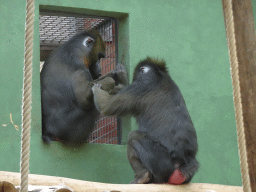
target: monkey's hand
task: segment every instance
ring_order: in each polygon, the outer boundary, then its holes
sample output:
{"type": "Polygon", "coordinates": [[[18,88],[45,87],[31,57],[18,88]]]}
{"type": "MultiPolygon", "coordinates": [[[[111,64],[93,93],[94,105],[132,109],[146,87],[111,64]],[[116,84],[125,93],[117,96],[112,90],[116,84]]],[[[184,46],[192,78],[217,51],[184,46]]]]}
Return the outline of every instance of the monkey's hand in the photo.
{"type": "Polygon", "coordinates": [[[107,77],[105,78],[96,82],[98,83],[96,84],[100,84],[101,86],[100,88],[104,90],[109,92],[110,90],[114,89],[115,85],[115,83],[114,79],[110,77],[107,77]]]}
{"type": "Polygon", "coordinates": [[[92,88],[92,89],[93,94],[97,94],[96,93],[100,88],[101,90],[102,85],[100,84],[95,83],[92,88]]]}
{"type": "Polygon", "coordinates": [[[115,69],[111,71],[112,75],[111,75],[115,82],[115,86],[114,89],[112,89],[108,92],[112,95],[116,94],[119,91],[128,85],[128,80],[127,73],[125,68],[122,64],[118,63],[117,62],[115,69]]]}
{"type": "Polygon", "coordinates": [[[99,84],[94,84],[92,88],[92,91],[94,95],[94,103],[97,110],[102,113],[103,109],[105,108],[107,104],[109,99],[110,99],[110,95],[105,91],[101,89],[101,85],[99,84]]]}
{"type": "Polygon", "coordinates": [[[122,64],[118,63],[117,62],[115,69],[113,70],[114,76],[115,81],[118,82],[119,85],[126,86],[128,85],[128,81],[127,72],[125,68],[122,64]]]}
{"type": "Polygon", "coordinates": [[[118,63],[117,62],[115,69],[114,68],[113,73],[127,72],[126,71],[126,70],[124,66],[122,64],[118,63]]]}
{"type": "Polygon", "coordinates": [[[128,83],[127,72],[125,68],[122,64],[118,63],[117,63],[115,68],[111,71],[99,78],[97,81],[101,80],[107,77],[112,77],[116,82],[116,84],[122,84],[127,85],[128,83]]]}

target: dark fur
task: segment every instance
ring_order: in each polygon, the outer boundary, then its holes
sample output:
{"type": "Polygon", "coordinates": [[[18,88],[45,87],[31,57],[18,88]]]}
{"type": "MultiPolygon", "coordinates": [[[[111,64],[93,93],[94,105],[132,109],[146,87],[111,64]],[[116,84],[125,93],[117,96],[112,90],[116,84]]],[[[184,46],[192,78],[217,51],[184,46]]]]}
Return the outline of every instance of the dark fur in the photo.
{"type": "Polygon", "coordinates": [[[111,77],[118,77],[120,70],[115,70],[111,73],[98,80],[96,80],[101,74],[100,64],[99,62],[100,58],[104,57],[105,51],[105,45],[99,33],[95,31],[86,31],[76,35],[49,56],[45,63],[41,73],[41,90],[42,112],[42,140],[47,143],[54,140],[79,144],[84,143],[93,129],[99,114],[94,105],[92,92],[91,89],[95,82],[99,82],[103,84],[103,87],[115,87],[115,82],[111,77]],[[85,47],[83,43],[84,40],[90,38],[87,42],[85,47]]]}
{"type": "Polygon", "coordinates": [[[186,107],[183,97],[178,87],[168,74],[165,62],[150,58],[140,62],[134,71],[134,76],[132,84],[125,88],[115,95],[111,96],[97,85],[93,86],[94,100],[96,107],[102,114],[110,116],[115,115],[122,115],[131,114],[136,117],[139,129],[130,133],[128,143],[128,148],[127,153],[129,161],[135,173],[135,179],[132,183],[166,183],[177,165],[186,178],[185,183],[189,182],[198,168],[198,163],[195,157],[198,149],[196,132],[189,114],[186,107]],[[149,67],[150,70],[144,74],[140,67],[149,67]]]}

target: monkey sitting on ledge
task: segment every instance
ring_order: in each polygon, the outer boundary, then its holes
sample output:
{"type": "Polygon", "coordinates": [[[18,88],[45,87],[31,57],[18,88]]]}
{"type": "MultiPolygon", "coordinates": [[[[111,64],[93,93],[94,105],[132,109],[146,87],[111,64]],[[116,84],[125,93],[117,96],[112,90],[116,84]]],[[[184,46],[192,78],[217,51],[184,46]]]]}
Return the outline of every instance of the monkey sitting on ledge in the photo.
{"type": "Polygon", "coordinates": [[[168,74],[167,68],[165,62],[161,60],[156,60],[148,57],[148,58],[140,62],[135,69],[132,84],[124,88],[115,95],[111,95],[101,89],[101,84],[95,84],[92,88],[94,96],[95,107],[103,114],[107,116],[119,115],[120,116],[131,114],[136,117],[139,129],[130,133],[128,141],[127,154],[129,162],[135,173],[135,178],[132,183],[138,184],[149,183],[161,183],[180,184],[190,182],[195,173],[198,169],[198,162],[196,158],[198,147],[196,132],[182,95],[178,87],[168,74]]]}
{"type": "Polygon", "coordinates": [[[61,141],[65,143],[71,143],[79,145],[85,143],[93,129],[99,114],[94,105],[92,91],[91,89],[95,82],[101,83],[104,89],[108,91],[112,94],[122,89],[127,83],[126,71],[123,65],[118,64],[114,70],[100,78],[101,74],[100,59],[105,57],[105,44],[100,35],[97,31],[85,31],[74,36],[57,50],[51,53],[45,62],[40,75],[41,85],[42,122],[42,138],[45,143],[49,143],[52,141],[61,141]]]}

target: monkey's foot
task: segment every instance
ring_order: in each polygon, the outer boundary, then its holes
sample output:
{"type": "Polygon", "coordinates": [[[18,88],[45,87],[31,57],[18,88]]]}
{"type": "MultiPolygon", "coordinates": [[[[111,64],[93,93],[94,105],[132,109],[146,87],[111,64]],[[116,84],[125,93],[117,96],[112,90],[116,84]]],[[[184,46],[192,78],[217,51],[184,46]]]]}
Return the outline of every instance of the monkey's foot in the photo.
{"type": "Polygon", "coordinates": [[[51,143],[52,139],[50,137],[43,135],[42,138],[43,142],[49,144],[51,143]]]}
{"type": "Polygon", "coordinates": [[[179,168],[176,168],[172,174],[169,178],[169,179],[168,183],[171,184],[175,185],[179,185],[185,182],[186,178],[184,174],[181,172],[179,168]]]}
{"type": "Polygon", "coordinates": [[[134,181],[131,182],[131,184],[144,184],[149,183],[152,177],[152,174],[151,173],[147,171],[148,172],[146,172],[141,176],[136,176],[134,181]]]}

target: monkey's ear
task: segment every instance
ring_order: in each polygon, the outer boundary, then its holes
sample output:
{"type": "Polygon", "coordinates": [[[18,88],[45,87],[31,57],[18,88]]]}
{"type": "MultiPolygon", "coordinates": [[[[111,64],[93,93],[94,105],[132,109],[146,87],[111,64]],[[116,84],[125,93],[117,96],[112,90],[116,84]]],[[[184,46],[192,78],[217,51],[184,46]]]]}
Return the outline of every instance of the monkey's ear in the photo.
{"type": "Polygon", "coordinates": [[[94,41],[94,39],[90,37],[86,37],[83,42],[83,45],[87,47],[91,47],[89,46],[93,45],[94,41]]]}

